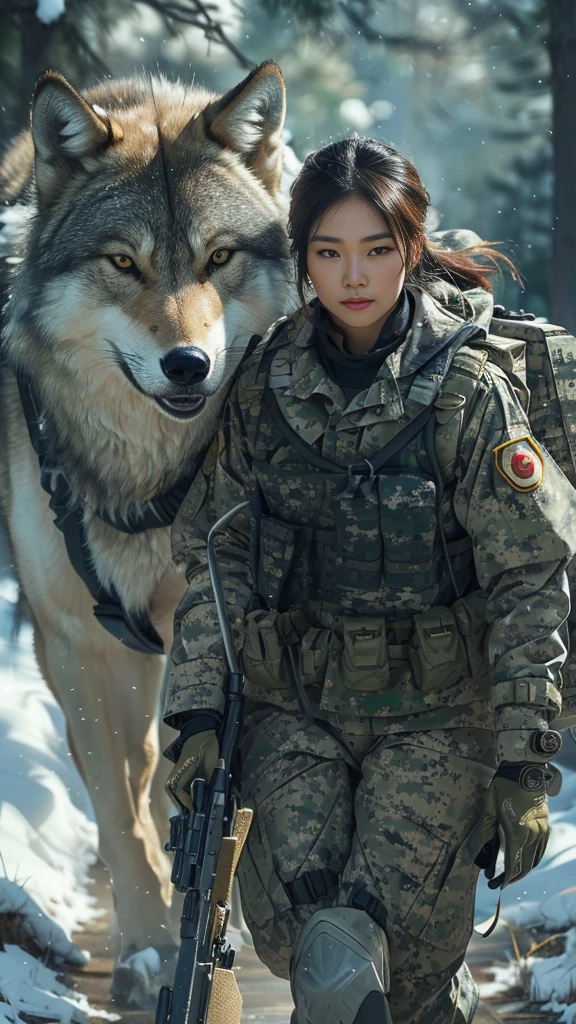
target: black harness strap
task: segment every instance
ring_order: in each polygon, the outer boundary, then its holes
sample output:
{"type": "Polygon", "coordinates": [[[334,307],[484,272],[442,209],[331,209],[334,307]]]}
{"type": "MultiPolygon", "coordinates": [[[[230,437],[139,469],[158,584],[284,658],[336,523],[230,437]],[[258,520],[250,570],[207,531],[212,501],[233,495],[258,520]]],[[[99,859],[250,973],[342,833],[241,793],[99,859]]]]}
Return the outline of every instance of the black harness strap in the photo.
{"type": "MultiPolygon", "coordinates": [[[[56,457],[49,452],[46,436],[46,424],[40,414],[30,380],[22,371],[15,371],[21,401],[31,443],[39,461],[41,486],[50,496],[49,508],[55,513],[55,525],[63,535],[69,559],[74,569],[84,583],[95,602],[94,615],[105,629],[127,647],[139,653],[160,655],[164,653],[163,641],[145,612],[130,611],[125,608],[115,587],[105,588],[99,580],[91,557],[85,526],[82,506],[75,497],[56,457]]],[[[108,525],[124,533],[133,535],[152,529],[171,526],[180,507],[201,466],[211,441],[196,458],[192,469],[167,492],[145,502],[129,505],[125,513],[95,510],[98,517],[108,525]]],[[[233,383],[244,360],[249,356],[261,339],[259,335],[253,335],[231,381],[233,383]]]]}
{"type": "Polygon", "coordinates": [[[192,471],[186,477],[181,477],[167,493],[148,500],[139,508],[135,505],[128,506],[128,511],[121,516],[117,512],[97,511],[98,517],[107,524],[122,532],[129,534],[136,534],[148,530],[172,525],[177,513],[193,482],[207,452],[207,447],[196,460],[192,471]]]}
{"type": "Polygon", "coordinates": [[[282,883],[285,891],[290,901],[293,906],[312,903],[325,899],[334,900],[338,894],[340,878],[338,872],[330,869],[316,869],[304,873],[298,878],[290,882],[282,883]]]}
{"type": "Polygon", "coordinates": [[[320,470],[331,472],[347,472],[349,476],[359,476],[366,475],[373,477],[392,458],[408,444],[425,426],[432,417],[434,412],[433,405],[427,406],[411,421],[394,436],[372,459],[348,466],[342,466],[319,455],[305,442],[298,435],[285,419],[279,407],[277,399],[272,389],[267,388],[264,394],[264,401],[275,425],[288,440],[294,449],[310,463],[320,470]]]}
{"type": "MultiPolygon", "coordinates": [[[[144,612],[127,611],[115,587],[103,587],[99,580],[90,554],[81,504],[76,500],[56,458],[49,453],[45,433],[45,424],[40,416],[31,384],[25,375],[17,372],[16,376],[30,440],[39,461],[41,487],[50,497],[49,507],[55,513],[55,525],[63,535],[70,563],[87,588],[95,602],[94,615],[105,629],[123,644],[136,652],[146,654],[164,654],[164,647],[162,639],[144,612]]],[[[196,462],[192,471],[178,481],[169,492],[139,506],[130,506],[127,515],[96,513],[106,523],[125,533],[136,534],[149,529],[165,527],[171,524],[202,462],[203,454],[196,462]]]]}
{"type": "MultiPolygon", "coordinates": [[[[403,428],[379,451],[370,460],[366,459],[359,463],[348,466],[343,466],[326,459],[314,451],[287,422],[280,409],[276,396],[268,381],[263,394],[264,403],[274,422],[282,434],[286,437],[297,452],[318,469],[330,472],[348,472],[349,478],[367,476],[371,479],[431,421],[434,413],[434,397],[421,411],[418,415],[403,428]]],[[[480,329],[475,322],[465,322],[445,340],[441,350],[448,349],[443,369],[442,377],[438,376],[435,392],[437,394],[457,352],[471,338],[477,335],[480,329]]],[[[276,350],[280,345],[268,344],[261,362],[261,368],[268,370],[276,350]]],[[[430,356],[425,366],[429,365],[439,355],[438,350],[430,356]]],[[[274,334],[269,342],[277,339],[274,334]]]]}
{"type": "MultiPolygon", "coordinates": [[[[41,417],[30,380],[22,371],[14,371],[31,443],[39,461],[41,486],[50,496],[49,508],[55,513],[55,525],[63,535],[69,559],[74,569],[84,583],[95,602],[94,615],[105,629],[127,647],[139,653],[160,655],[164,653],[163,641],[145,612],[130,611],[125,608],[115,587],[105,588],[99,580],[91,557],[85,526],[82,506],[75,497],[56,457],[48,451],[45,420],[41,417]]],[[[133,535],[153,529],[171,526],[182,503],[200,468],[212,440],[195,459],[192,469],[167,492],[145,502],[131,504],[125,513],[95,510],[97,516],[108,525],[124,533],[133,535]]],[[[230,382],[233,384],[244,361],[254,350],[262,337],[253,334],[230,382]]]]}

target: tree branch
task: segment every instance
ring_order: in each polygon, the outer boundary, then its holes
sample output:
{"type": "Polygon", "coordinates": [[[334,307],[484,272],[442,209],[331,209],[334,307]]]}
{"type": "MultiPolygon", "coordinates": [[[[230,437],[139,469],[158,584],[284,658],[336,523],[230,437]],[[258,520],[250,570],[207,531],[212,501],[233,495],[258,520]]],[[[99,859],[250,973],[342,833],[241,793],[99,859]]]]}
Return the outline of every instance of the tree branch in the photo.
{"type": "Polygon", "coordinates": [[[357,29],[368,42],[380,43],[393,49],[416,53],[429,53],[437,56],[440,45],[444,56],[453,49],[453,44],[445,41],[441,44],[417,35],[385,34],[378,32],[359,11],[352,9],[349,0],[339,0],[339,6],[342,12],[353,27],[357,29]]]}
{"type": "Polygon", "coordinates": [[[180,3],[176,0],[138,0],[143,4],[157,11],[168,25],[171,21],[196,27],[203,31],[207,41],[221,44],[235,57],[242,68],[249,69],[255,66],[255,62],[242,52],[227,35],[220,23],[213,18],[210,10],[217,10],[216,6],[210,3],[205,3],[200,0],[191,0],[191,4],[180,3]]]}

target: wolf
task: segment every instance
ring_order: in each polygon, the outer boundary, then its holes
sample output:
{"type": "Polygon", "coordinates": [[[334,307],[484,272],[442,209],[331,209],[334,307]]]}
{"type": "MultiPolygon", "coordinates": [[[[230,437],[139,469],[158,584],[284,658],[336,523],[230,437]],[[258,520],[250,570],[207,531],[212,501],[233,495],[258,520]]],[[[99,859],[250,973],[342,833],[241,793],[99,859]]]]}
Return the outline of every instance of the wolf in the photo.
{"type": "Polygon", "coordinates": [[[187,584],[171,560],[170,523],[216,430],[220,412],[235,371],[250,341],[295,304],[286,233],[286,175],[283,169],[285,90],[280,68],[268,60],[222,96],[160,77],[107,81],[81,94],[56,71],[40,77],[32,102],[31,129],[17,137],[0,164],[0,201],[23,206],[29,215],[15,258],[4,319],[0,395],[1,474],[0,513],[9,536],[15,568],[33,631],[37,664],[66,714],[71,749],[87,785],[97,818],[101,855],[112,877],[119,941],[112,991],[117,1003],[149,1009],[175,953],[169,865],[160,841],[167,838],[168,803],[158,765],[161,746],[175,737],[159,734],[159,703],[174,613],[187,584]],[[137,952],[149,947],[157,952],[138,959],[137,952]]]}

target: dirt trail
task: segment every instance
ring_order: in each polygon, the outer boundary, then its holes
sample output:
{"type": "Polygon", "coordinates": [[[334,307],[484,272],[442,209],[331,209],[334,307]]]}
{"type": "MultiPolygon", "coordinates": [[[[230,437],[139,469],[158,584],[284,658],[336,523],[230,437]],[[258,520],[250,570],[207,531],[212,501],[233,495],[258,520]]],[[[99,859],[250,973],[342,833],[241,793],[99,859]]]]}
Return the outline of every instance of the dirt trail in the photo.
{"type": "MultiPolygon", "coordinates": [[[[154,1014],[120,1010],[109,1000],[109,993],[113,959],[110,952],[114,945],[109,930],[113,910],[111,889],[106,870],[100,863],[93,871],[94,883],[93,893],[106,913],[85,930],[74,935],[74,940],[80,948],[89,950],[92,960],[86,968],[76,970],[67,975],[68,984],[85,994],[93,1007],[121,1015],[121,1024],[153,1024],[154,1014]]],[[[288,983],[275,978],[256,957],[254,951],[245,947],[237,957],[238,980],[243,996],[243,1024],[288,1024],[293,1006],[288,983]]],[[[506,964],[514,954],[508,929],[500,926],[489,939],[474,938],[470,945],[467,960],[477,981],[490,979],[488,968],[492,963],[506,964]]],[[[481,1002],[473,1024],[491,1024],[508,1020],[512,1024],[548,1024],[557,1018],[542,1014],[526,1015],[521,1013],[522,1003],[481,1002]]]]}

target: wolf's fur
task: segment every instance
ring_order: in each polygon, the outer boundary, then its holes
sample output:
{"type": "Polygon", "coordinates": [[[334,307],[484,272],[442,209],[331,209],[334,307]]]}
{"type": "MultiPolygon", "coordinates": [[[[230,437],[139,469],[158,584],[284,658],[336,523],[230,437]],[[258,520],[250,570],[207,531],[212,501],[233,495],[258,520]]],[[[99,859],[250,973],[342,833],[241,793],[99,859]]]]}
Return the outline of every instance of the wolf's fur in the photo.
{"type": "Polygon", "coordinates": [[[169,648],[174,610],[186,584],[171,562],[169,529],[161,528],[133,536],[113,530],[94,511],[125,512],[128,506],[166,492],[189,468],[214,432],[230,378],[252,334],[263,332],[293,301],[288,271],[284,197],[281,190],[284,90],[279,68],[268,62],[223,97],[161,79],[108,82],[80,96],[61,76],[49,72],[37,84],[30,132],[17,139],[0,168],[0,198],[34,205],[5,314],[4,349],[9,365],[1,374],[1,512],[10,534],[17,570],[33,622],[38,663],[67,714],[71,743],[96,809],[102,855],[113,876],[122,957],[142,947],[170,943],[169,878],[157,831],[166,836],[166,807],[160,780],[150,816],[149,797],[159,752],[157,718],[164,658],[133,652],[108,635],[92,616],[93,599],[72,569],[40,484],[37,460],[29,441],[13,371],[27,372],[39,398],[49,440],[75,496],[82,500],[89,547],[101,583],[115,587],[127,608],[145,611],[169,648]],[[173,348],[199,348],[211,361],[207,378],[189,390],[205,400],[200,413],[182,420],[158,403],[182,392],[162,371],[161,359],[173,348]],[[128,254],[143,277],[120,272],[108,257],[128,254]],[[210,255],[217,249],[235,250],[228,264],[210,265],[210,255]]]}

